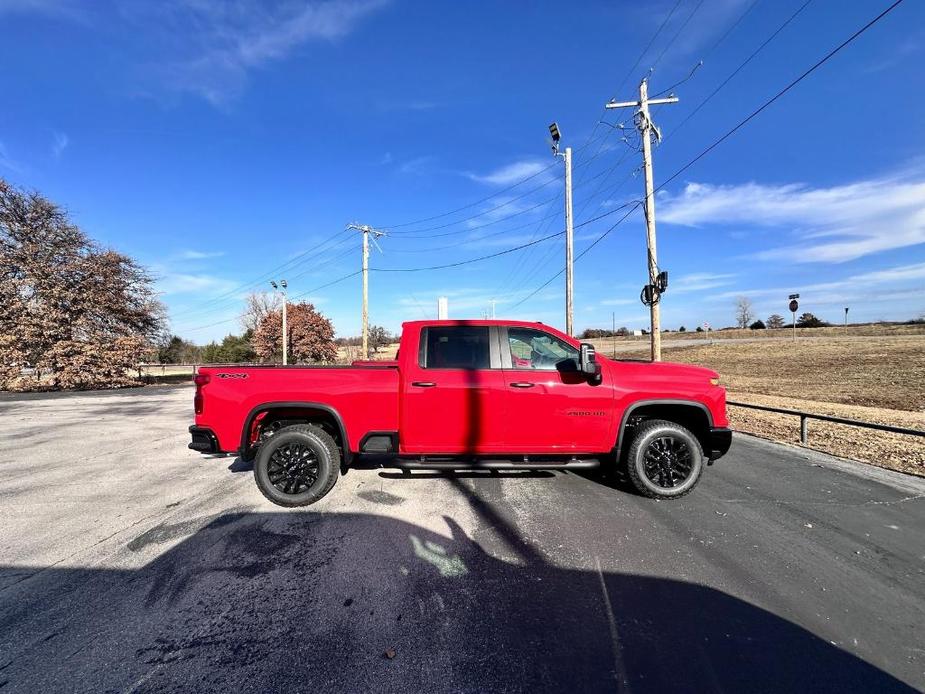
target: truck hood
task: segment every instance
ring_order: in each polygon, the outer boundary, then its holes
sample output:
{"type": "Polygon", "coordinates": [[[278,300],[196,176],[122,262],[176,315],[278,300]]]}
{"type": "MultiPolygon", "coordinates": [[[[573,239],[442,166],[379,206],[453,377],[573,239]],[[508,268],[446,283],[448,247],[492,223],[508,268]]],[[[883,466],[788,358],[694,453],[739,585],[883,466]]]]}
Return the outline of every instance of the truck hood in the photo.
{"type": "Polygon", "coordinates": [[[618,361],[612,362],[618,364],[622,363],[626,364],[631,363],[634,368],[638,368],[638,374],[647,379],[669,381],[695,381],[704,382],[710,379],[719,377],[718,373],[708,368],[686,364],[671,362],[618,361]]]}

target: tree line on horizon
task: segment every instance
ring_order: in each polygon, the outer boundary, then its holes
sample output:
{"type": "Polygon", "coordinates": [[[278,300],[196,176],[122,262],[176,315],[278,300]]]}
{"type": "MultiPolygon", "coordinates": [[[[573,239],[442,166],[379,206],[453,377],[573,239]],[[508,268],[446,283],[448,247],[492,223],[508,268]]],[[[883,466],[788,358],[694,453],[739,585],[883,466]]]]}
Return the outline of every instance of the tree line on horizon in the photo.
{"type": "MultiPolygon", "coordinates": [[[[138,365],[144,363],[279,361],[282,349],[281,307],[265,301],[261,295],[251,295],[243,316],[244,332],[201,347],[168,332],[167,311],[158,296],[153,275],[132,257],[96,243],[72,221],[64,209],[36,192],[18,189],[0,177],[0,390],[12,391],[115,388],[139,385],[138,365]]],[[[286,307],[291,362],[334,362],[338,355],[333,324],[309,303],[301,302],[286,307]]]]}

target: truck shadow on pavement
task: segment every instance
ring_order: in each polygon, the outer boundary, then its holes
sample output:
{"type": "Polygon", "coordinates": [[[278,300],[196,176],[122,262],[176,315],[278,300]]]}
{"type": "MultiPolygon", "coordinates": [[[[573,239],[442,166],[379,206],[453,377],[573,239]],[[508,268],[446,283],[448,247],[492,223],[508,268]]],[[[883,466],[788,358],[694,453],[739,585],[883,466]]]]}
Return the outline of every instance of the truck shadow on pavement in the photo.
{"type": "Polygon", "coordinates": [[[5,692],[68,691],[567,691],[765,691],[864,692],[913,691],[896,678],[786,619],[714,588],[682,581],[620,572],[618,557],[602,572],[599,557],[585,556],[572,567],[554,564],[516,528],[470,497],[474,510],[487,513],[506,547],[488,552],[449,517],[429,519],[428,527],[382,515],[303,512],[230,512],[155,526],[127,542],[118,562],[133,569],[33,567],[0,567],[0,688],[5,692]]]}

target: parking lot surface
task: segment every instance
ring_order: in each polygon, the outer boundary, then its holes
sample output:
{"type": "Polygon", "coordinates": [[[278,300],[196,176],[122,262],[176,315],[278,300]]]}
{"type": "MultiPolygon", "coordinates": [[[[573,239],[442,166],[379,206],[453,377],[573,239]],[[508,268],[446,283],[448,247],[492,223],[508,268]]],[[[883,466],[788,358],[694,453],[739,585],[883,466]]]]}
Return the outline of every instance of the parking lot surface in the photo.
{"type": "Polygon", "coordinates": [[[350,470],[323,501],[302,511],[277,508],[259,496],[248,466],[233,457],[203,457],[186,449],[193,391],[186,386],[99,393],[0,397],[0,691],[351,691],[401,692],[510,691],[911,691],[925,686],[925,482],[739,436],[728,456],[709,469],[694,494],[672,503],[636,497],[619,481],[556,472],[447,474],[373,469],[350,470]]]}

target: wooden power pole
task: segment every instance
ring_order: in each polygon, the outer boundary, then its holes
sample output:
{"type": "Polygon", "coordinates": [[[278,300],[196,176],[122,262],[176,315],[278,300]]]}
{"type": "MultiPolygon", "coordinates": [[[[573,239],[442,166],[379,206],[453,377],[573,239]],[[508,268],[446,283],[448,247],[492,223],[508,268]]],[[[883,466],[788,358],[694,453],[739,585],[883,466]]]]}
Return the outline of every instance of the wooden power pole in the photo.
{"type": "MultiPolygon", "coordinates": [[[[619,102],[612,101],[606,104],[607,109],[632,107],[638,109],[635,116],[636,124],[641,136],[645,182],[645,197],[644,212],[646,221],[649,283],[654,286],[659,272],[657,260],[654,191],[651,145],[651,138],[660,139],[660,132],[650,119],[649,105],[677,103],[679,99],[673,95],[663,98],[648,99],[647,79],[642,79],[639,88],[639,101],[619,102]]],[[[660,314],[658,296],[656,295],[650,305],[650,322],[651,360],[661,361],[660,314]]]]}
{"type": "Polygon", "coordinates": [[[362,352],[364,360],[369,358],[368,345],[368,270],[369,248],[369,233],[373,234],[375,243],[375,238],[384,236],[385,232],[373,228],[368,225],[361,225],[353,223],[347,226],[348,229],[353,229],[361,232],[363,237],[362,242],[362,352]]]}

